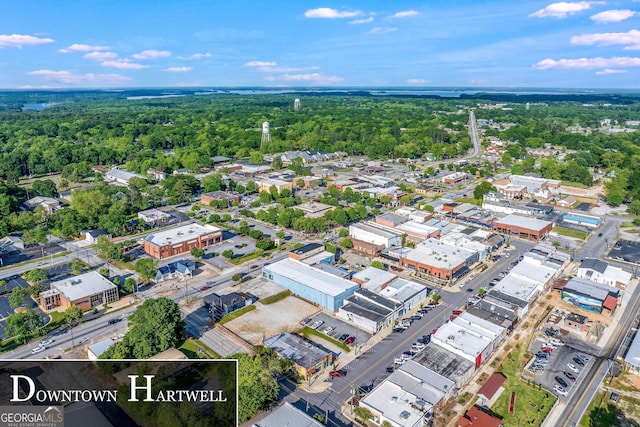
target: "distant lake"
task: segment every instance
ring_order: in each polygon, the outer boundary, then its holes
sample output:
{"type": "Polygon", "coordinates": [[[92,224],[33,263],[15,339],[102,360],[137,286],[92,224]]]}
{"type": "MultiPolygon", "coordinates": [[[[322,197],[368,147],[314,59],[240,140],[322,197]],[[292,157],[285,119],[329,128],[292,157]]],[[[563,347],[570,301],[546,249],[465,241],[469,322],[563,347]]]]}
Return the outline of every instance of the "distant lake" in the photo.
{"type": "Polygon", "coordinates": [[[62,104],[60,103],[52,102],[50,103],[24,103],[22,108],[23,112],[25,110],[31,110],[40,111],[51,107],[57,105],[62,104]]]}
{"type": "Polygon", "coordinates": [[[166,94],[164,95],[156,95],[136,96],[129,96],[125,99],[130,100],[140,100],[147,99],[166,98],[179,97],[183,97],[186,95],[182,94],[166,94]]]}

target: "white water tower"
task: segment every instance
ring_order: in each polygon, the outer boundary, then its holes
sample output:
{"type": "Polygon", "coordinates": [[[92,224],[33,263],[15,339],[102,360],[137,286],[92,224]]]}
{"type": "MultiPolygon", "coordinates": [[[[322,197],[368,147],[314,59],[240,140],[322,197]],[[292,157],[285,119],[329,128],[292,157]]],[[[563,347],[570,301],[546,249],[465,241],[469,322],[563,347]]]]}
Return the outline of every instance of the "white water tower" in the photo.
{"type": "Polygon", "coordinates": [[[263,122],[262,125],[262,133],[261,144],[265,143],[266,142],[271,142],[270,129],[270,127],[269,122],[263,122]]]}
{"type": "Polygon", "coordinates": [[[297,99],[297,97],[294,101],[294,110],[299,111],[301,108],[301,104],[300,99],[297,99]]]}

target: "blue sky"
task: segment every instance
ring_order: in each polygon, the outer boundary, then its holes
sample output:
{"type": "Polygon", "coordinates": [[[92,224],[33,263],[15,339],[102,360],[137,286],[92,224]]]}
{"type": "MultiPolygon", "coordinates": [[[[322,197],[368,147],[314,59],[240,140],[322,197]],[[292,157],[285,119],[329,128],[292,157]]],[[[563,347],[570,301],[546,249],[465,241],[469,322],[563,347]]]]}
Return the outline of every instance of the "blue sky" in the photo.
{"type": "Polygon", "coordinates": [[[314,1],[182,0],[178,1],[124,0],[34,0],[11,2],[0,17],[0,88],[45,88],[219,86],[421,86],[623,88],[639,88],[640,77],[640,0],[572,1],[455,0],[405,1],[368,0],[314,1]]]}

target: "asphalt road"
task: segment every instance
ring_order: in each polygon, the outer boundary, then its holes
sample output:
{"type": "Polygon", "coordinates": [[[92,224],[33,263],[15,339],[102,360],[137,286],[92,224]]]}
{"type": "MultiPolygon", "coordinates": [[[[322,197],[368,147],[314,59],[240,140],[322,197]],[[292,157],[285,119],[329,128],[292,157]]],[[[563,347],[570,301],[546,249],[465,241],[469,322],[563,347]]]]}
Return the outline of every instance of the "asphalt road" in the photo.
{"type": "Polygon", "coordinates": [[[597,230],[595,235],[590,238],[582,247],[579,251],[576,252],[575,259],[579,261],[586,258],[599,258],[605,251],[607,247],[607,244],[613,242],[621,224],[623,222],[623,218],[619,218],[610,216],[605,216],[606,220],[602,223],[601,227],[597,230]],[[603,233],[601,237],[597,237],[599,233],[603,233]]]}

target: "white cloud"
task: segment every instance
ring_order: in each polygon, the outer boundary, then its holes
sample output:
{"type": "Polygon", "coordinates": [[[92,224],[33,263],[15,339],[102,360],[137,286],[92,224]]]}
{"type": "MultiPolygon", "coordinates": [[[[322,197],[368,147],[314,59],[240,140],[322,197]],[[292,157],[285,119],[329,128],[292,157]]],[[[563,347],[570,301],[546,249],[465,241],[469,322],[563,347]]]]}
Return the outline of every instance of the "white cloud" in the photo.
{"type": "Polygon", "coordinates": [[[205,58],[207,58],[213,56],[209,53],[197,53],[187,56],[179,56],[176,58],[183,60],[199,60],[205,58]]]}
{"type": "Polygon", "coordinates": [[[640,49],[640,30],[630,30],[629,32],[623,33],[599,33],[585,34],[578,36],[573,36],[570,40],[572,44],[579,45],[596,45],[600,46],[619,45],[623,45],[625,50],[636,50],[640,49]]]}
{"type": "Polygon", "coordinates": [[[188,67],[184,66],[186,67],[169,67],[165,69],[163,69],[163,71],[170,72],[187,72],[192,70],[194,68],[190,67],[188,67]]]}
{"type": "Polygon", "coordinates": [[[391,19],[400,18],[404,18],[418,15],[421,13],[420,12],[413,10],[410,10],[406,11],[402,11],[398,12],[391,16],[388,17],[391,19]]]}
{"type": "Polygon", "coordinates": [[[131,80],[130,78],[116,74],[74,74],[67,70],[57,71],[44,69],[28,72],[27,75],[44,77],[46,80],[69,84],[117,84],[127,82],[131,80]]]}
{"type": "Polygon", "coordinates": [[[549,59],[545,59],[533,65],[534,68],[543,70],[550,69],[599,69],[603,70],[608,69],[613,69],[621,67],[640,67],[640,57],[617,57],[607,58],[598,57],[594,58],[562,59],[557,60],[549,59]]]}
{"type": "Polygon", "coordinates": [[[26,35],[13,34],[9,35],[0,35],[0,48],[7,47],[11,47],[22,48],[23,46],[27,46],[36,45],[55,42],[50,38],[43,38],[26,35]]]}
{"type": "Polygon", "coordinates": [[[83,44],[73,44],[65,48],[57,50],[60,53],[66,53],[83,52],[98,51],[102,51],[110,49],[110,47],[104,46],[99,46],[83,44]]]}
{"type": "Polygon", "coordinates": [[[411,79],[407,79],[406,82],[410,84],[425,84],[430,83],[430,81],[426,79],[417,78],[413,78],[411,79]]]}
{"type": "Polygon", "coordinates": [[[127,59],[120,60],[105,61],[101,63],[102,66],[120,69],[135,69],[133,70],[148,68],[147,66],[140,64],[134,63],[127,59]]]}
{"type": "Polygon", "coordinates": [[[99,52],[95,51],[85,54],[83,57],[86,59],[98,61],[106,61],[111,59],[115,59],[118,55],[116,53],[112,52],[99,52]]]}
{"type": "Polygon", "coordinates": [[[370,23],[374,21],[374,17],[371,16],[371,17],[361,19],[357,19],[352,21],[349,21],[349,24],[359,25],[360,24],[365,24],[370,23]]]}
{"type": "Polygon", "coordinates": [[[362,12],[357,10],[353,11],[339,11],[335,9],[329,8],[318,8],[314,9],[310,9],[305,12],[304,16],[308,18],[348,18],[360,16],[362,15],[362,12]]]}
{"type": "Polygon", "coordinates": [[[304,82],[316,84],[323,84],[336,83],[342,81],[344,78],[337,76],[326,75],[318,73],[310,73],[308,74],[286,74],[279,76],[269,76],[265,77],[265,80],[270,81],[300,82],[304,82]]]}
{"type": "Polygon", "coordinates": [[[582,1],[578,2],[559,2],[550,4],[544,8],[530,14],[529,17],[546,17],[565,18],[569,15],[577,13],[581,11],[590,9],[592,5],[605,4],[604,2],[596,1],[582,1]]]}
{"type": "Polygon", "coordinates": [[[622,21],[638,15],[638,12],[627,9],[623,10],[610,10],[599,13],[590,17],[594,22],[602,24],[609,23],[621,22],[622,21]]]}
{"type": "Polygon", "coordinates": [[[18,86],[17,89],[54,89],[59,87],[48,85],[20,85],[22,86],[18,86]]]}
{"type": "Polygon", "coordinates": [[[628,70],[612,69],[603,69],[605,70],[598,71],[594,74],[599,75],[604,75],[613,74],[626,73],[627,71],[628,70]]]}
{"type": "Polygon", "coordinates": [[[271,67],[276,66],[276,62],[268,61],[252,61],[245,63],[244,66],[251,67],[271,67]]]}
{"type": "Polygon", "coordinates": [[[135,59],[143,60],[150,59],[154,59],[162,57],[167,57],[171,56],[171,52],[169,51],[150,50],[146,50],[139,53],[132,55],[135,59]]]}
{"type": "Polygon", "coordinates": [[[375,27],[366,33],[369,34],[381,34],[393,32],[397,31],[397,28],[393,27],[375,27]]]}

